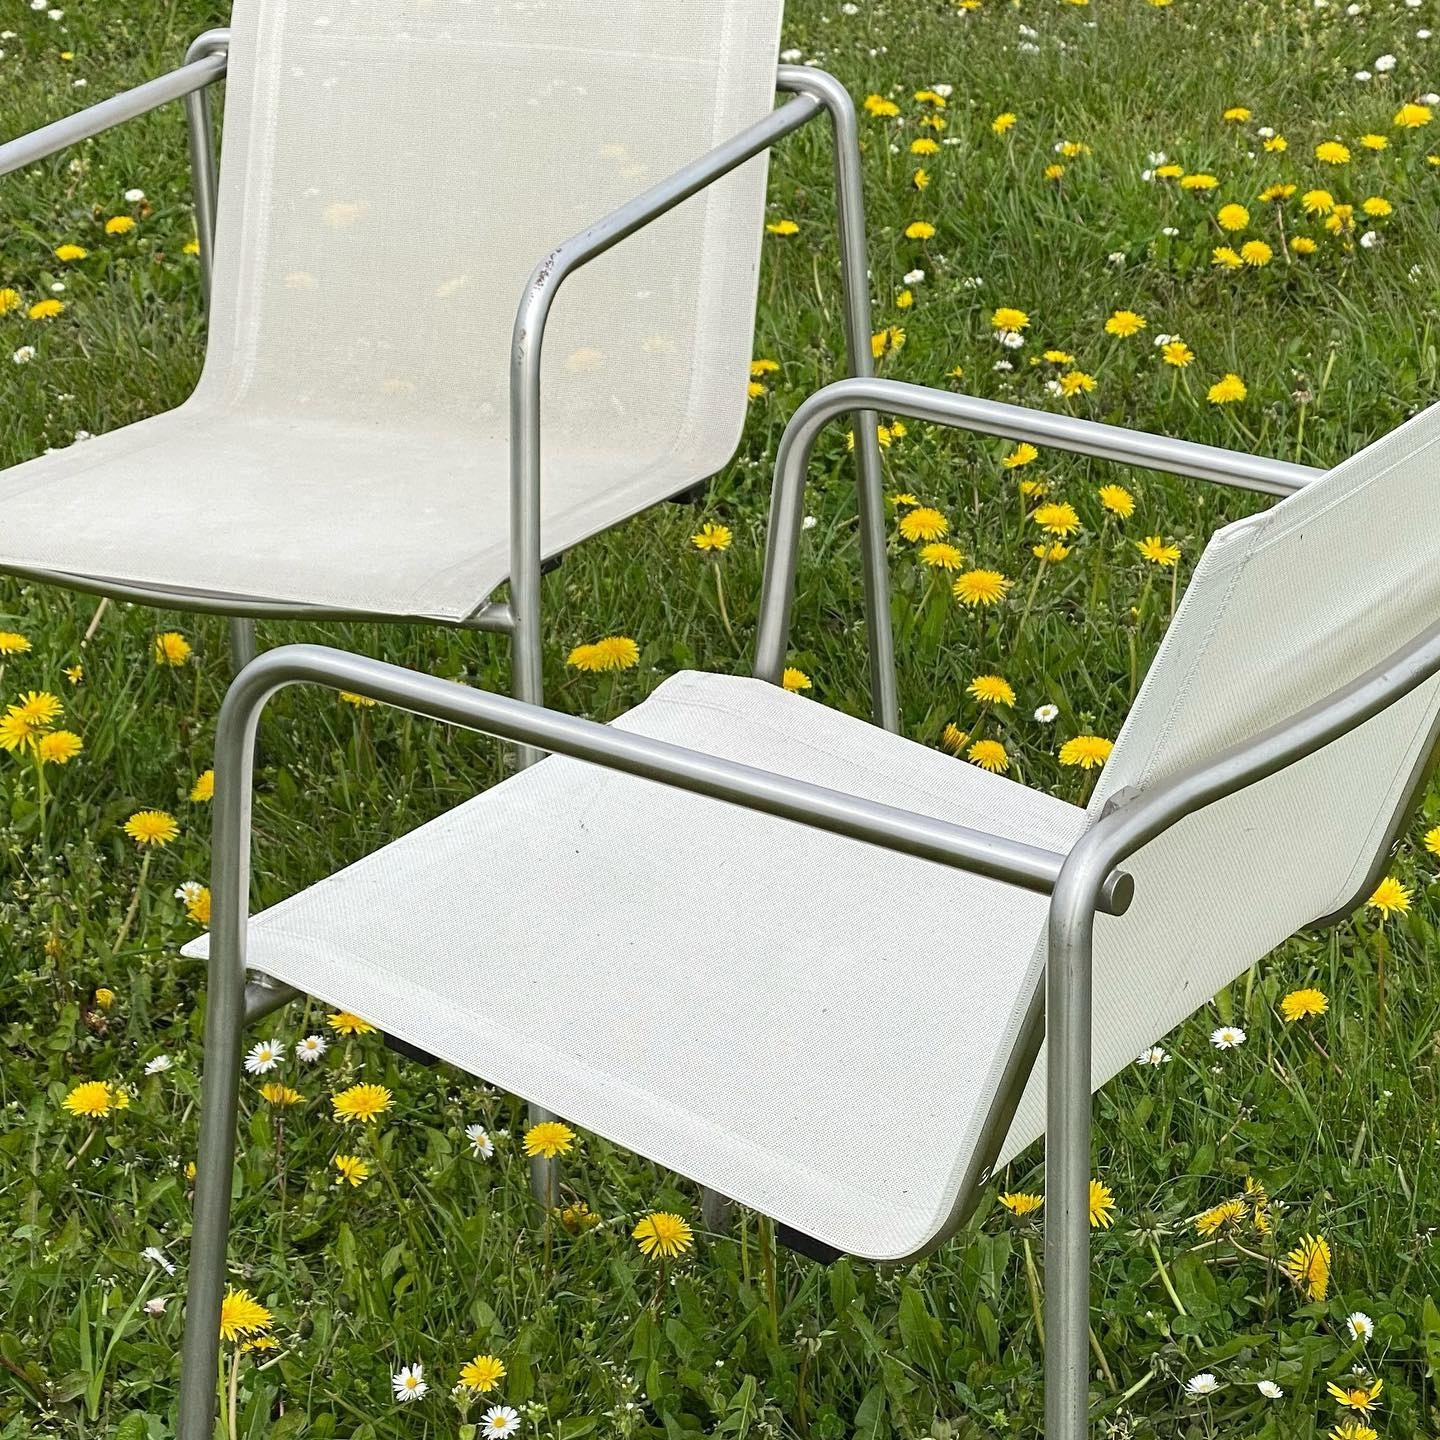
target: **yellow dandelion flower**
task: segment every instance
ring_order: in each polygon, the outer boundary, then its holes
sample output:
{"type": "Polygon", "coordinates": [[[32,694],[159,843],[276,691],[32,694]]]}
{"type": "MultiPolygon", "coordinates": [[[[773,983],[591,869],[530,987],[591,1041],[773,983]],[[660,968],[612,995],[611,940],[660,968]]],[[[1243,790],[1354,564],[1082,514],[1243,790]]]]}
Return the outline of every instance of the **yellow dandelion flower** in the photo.
{"type": "Polygon", "coordinates": [[[1217,1204],[1196,1217],[1194,1223],[1197,1230],[1202,1236],[1208,1237],[1212,1236],[1223,1228],[1232,1227],[1237,1224],[1246,1216],[1248,1207],[1242,1199],[1234,1198],[1217,1204]]]}
{"type": "Polygon", "coordinates": [[[1292,240],[1290,246],[1292,254],[1299,255],[1310,255],[1315,253],[1318,248],[1317,242],[1310,236],[1300,236],[1292,240]]]}
{"type": "Polygon", "coordinates": [[[930,137],[918,137],[911,142],[909,149],[911,154],[924,157],[932,156],[938,153],[940,149],[939,143],[930,137]]]}
{"type": "Polygon", "coordinates": [[[531,1126],[525,1133],[523,1144],[525,1154],[531,1157],[540,1156],[550,1159],[565,1155],[572,1149],[575,1139],[575,1132],[562,1121],[546,1120],[531,1126]]]}
{"type": "Polygon", "coordinates": [[[1038,458],[1039,452],[1035,446],[1027,442],[1019,442],[1001,461],[1002,468],[1013,469],[1028,465],[1038,458]]]}
{"type": "Polygon", "coordinates": [[[1009,767],[1009,757],[1002,743],[994,740],[980,740],[973,743],[967,752],[967,760],[990,773],[1005,773],[1009,767]]]}
{"type": "Polygon", "coordinates": [[[1323,163],[1338,166],[1348,164],[1351,159],[1351,152],[1347,146],[1340,142],[1331,140],[1322,142],[1315,147],[1315,158],[1323,163]]]}
{"type": "Polygon", "coordinates": [[[794,667],[786,667],[783,672],[782,679],[782,687],[787,691],[794,693],[810,690],[813,686],[812,680],[804,671],[794,667]]]}
{"type": "Polygon", "coordinates": [[[1043,1197],[1032,1193],[1018,1192],[1001,1194],[999,1198],[1000,1202],[1005,1208],[1018,1217],[1024,1217],[1040,1209],[1043,1204],[1043,1197]]]}
{"type": "Polygon", "coordinates": [[[505,1366],[496,1356],[480,1353],[460,1368],[459,1382],[462,1387],[477,1394],[483,1394],[495,1389],[508,1373],[505,1366]]]}
{"type": "Polygon", "coordinates": [[[1092,1228],[1108,1228],[1113,1222],[1116,1212],[1116,1208],[1113,1193],[1108,1186],[1096,1179],[1091,1179],[1089,1187],[1089,1220],[1092,1228]]]}
{"type": "Polygon", "coordinates": [[[900,291],[895,300],[896,308],[903,310],[912,308],[914,303],[914,296],[913,291],[907,288],[900,291]]]}
{"type": "Polygon", "coordinates": [[[999,307],[992,311],[990,322],[992,330],[1003,332],[1021,332],[1030,325],[1030,318],[1027,312],[1013,307],[999,307]]]}
{"type": "Polygon", "coordinates": [[[1219,381],[1211,385],[1207,392],[1207,398],[1210,404],[1219,405],[1243,401],[1247,396],[1248,390],[1242,378],[1233,372],[1229,372],[1219,381]]]}
{"type": "Polygon", "coordinates": [[[1043,172],[1043,176],[1046,180],[1057,181],[1063,177],[1065,173],[1065,166],[1058,163],[1053,163],[1045,167],[1043,172]]]}
{"type": "Polygon", "coordinates": [[[762,382],[752,380],[747,383],[747,398],[753,401],[768,393],[767,388],[762,382]]]}
{"type": "Polygon", "coordinates": [[[905,237],[914,240],[928,240],[936,234],[935,226],[929,222],[917,221],[908,225],[904,232],[905,237]]]}
{"type": "Polygon", "coordinates": [[[1117,484],[1108,484],[1099,488],[1097,495],[1103,508],[1122,519],[1130,518],[1134,512],[1134,498],[1126,488],[1117,484]]]}
{"type": "Polygon", "coordinates": [[[1071,370],[1060,377],[1059,382],[1062,394],[1068,399],[1081,392],[1087,393],[1092,392],[1096,387],[1097,382],[1093,376],[1085,372],[1077,370],[1071,370]]]}
{"type": "Polygon", "coordinates": [[[980,704],[995,704],[1013,707],[1016,700],[1015,692],[1010,684],[999,675],[985,674],[974,678],[967,687],[967,692],[980,704]]]}
{"type": "Polygon", "coordinates": [[[1365,149],[1378,152],[1388,148],[1389,142],[1387,137],[1374,133],[1367,133],[1360,138],[1360,145],[1365,149]]]}
{"type": "Polygon", "coordinates": [[[1222,112],[1222,120],[1231,123],[1243,123],[1249,121],[1252,117],[1252,113],[1249,108],[1242,106],[1232,106],[1222,112]]]}
{"type": "Polygon", "coordinates": [[[1423,838],[1424,847],[1432,854],[1440,857],[1440,824],[1427,830],[1423,838]]]}
{"type": "Polygon", "coordinates": [[[909,542],[933,541],[940,539],[948,533],[948,521],[939,511],[931,507],[921,506],[910,509],[900,518],[899,529],[902,536],[909,542]]]}
{"type": "Polygon", "coordinates": [[[223,1298],[220,1317],[220,1334],[222,1339],[233,1342],[268,1330],[274,1322],[271,1312],[257,1301],[247,1290],[230,1288],[223,1298]]]}
{"type": "Polygon", "coordinates": [[[189,892],[184,902],[186,914],[190,920],[202,926],[210,923],[212,910],[211,893],[208,887],[198,886],[189,892]]]}
{"type": "Polygon", "coordinates": [[[1245,1188],[1245,1196],[1252,1208],[1253,1219],[1256,1231],[1262,1235],[1269,1235],[1273,1229],[1272,1224],[1269,1198],[1265,1186],[1253,1177],[1246,1177],[1245,1188]]]}
{"type": "Polygon", "coordinates": [[[336,1186],[348,1183],[351,1187],[358,1188],[371,1174],[369,1164],[361,1157],[345,1154],[337,1154],[333,1159],[333,1163],[338,1173],[335,1182],[336,1186]]]}
{"type": "Polygon", "coordinates": [[[342,1122],[356,1121],[362,1124],[373,1123],[377,1117],[390,1109],[392,1104],[392,1094],[385,1086],[368,1083],[358,1083],[332,1096],[333,1117],[342,1122]]]}
{"type": "Polygon", "coordinates": [[[1144,559],[1162,568],[1167,568],[1175,566],[1181,557],[1180,546],[1165,541],[1161,536],[1151,535],[1136,543],[1136,548],[1144,559]]]}
{"type": "Polygon", "coordinates": [[[56,730],[40,736],[36,741],[34,747],[36,756],[42,764],[52,763],[64,765],[81,753],[84,747],[82,738],[77,734],[68,730],[56,730]]]}
{"type": "Polygon", "coordinates": [[[1221,228],[1228,232],[1237,232],[1247,227],[1250,222],[1250,216],[1248,210],[1242,205],[1235,203],[1230,203],[1220,207],[1216,217],[1221,228]]]}
{"type": "Polygon", "coordinates": [[[1392,913],[1404,914],[1410,910],[1411,892],[1394,877],[1390,876],[1383,879],[1366,902],[1366,906],[1380,911],[1382,919],[1388,919],[1392,913]]]}
{"type": "Polygon", "coordinates": [[[760,357],[752,360],[749,367],[750,375],[755,378],[760,378],[766,375],[778,373],[781,368],[778,361],[771,358],[760,357]]]}
{"type": "Polygon", "coordinates": [[[1282,135],[1276,135],[1264,139],[1263,148],[1266,153],[1283,153],[1288,150],[1288,140],[1282,135]]]}
{"type": "Polygon", "coordinates": [[[729,549],[734,538],[730,528],[722,524],[708,522],[701,527],[700,531],[690,537],[690,543],[697,549],[703,552],[723,552],[729,549]]]}
{"type": "Polygon", "coordinates": [[[872,357],[878,360],[889,354],[893,354],[903,347],[906,339],[906,331],[900,326],[890,326],[871,336],[872,357]]]}
{"type": "Polygon", "coordinates": [[[960,603],[970,608],[993,605],[1003,599],[1013,583],[1000,572],[989,569],[975,569],[963,573],[953,582],[952,593],[960,603]]]}
{"type": "Polygon", "coordinates": [[[100,987],[95,990],[94,1001],[95,1005],[102,1011],[108,1011],[114,1004],[116,997],[114,990],[107,987],[100,987]]]}
{"type": "Polygon", "coordinates": [[[632,1237],[647,1258],[669,1259],[685,1253],[693,1246],[693,1232],[691,1226],[681,1217],[671,1212],[655,1211],[643,1216],[632,1231],[632,1237]]]}
{"type": "Polygon", "coordinates": [[[632,668],[639,663],[639,646],[634,639],[624,636],[611,636],[589,644],[583,644],[574,648],[567,658],[567,664],[579,670],[589,672],[608,672],[632,668]]]}
{"type": "Polygon", "coordinates": [[[78,1084],[69,1091],[63,1101],[64,1107],[74,1115],[92,1118],[104,1118],[115,1106],[114,1095],[109,1084],[102,1081],[91,1081],[78,1084]]]}
{"type": "Polygon", "coordinates": [[[54,252],[55,258],[64,263],[73,263],[87,258],[89,252],[85,247],[72,243],[65,243],[55,248],[54,252]]]}
{"type": "Polygon", "coordinates": [[[1113,750],[1113,741],[1094,735],[1080,735],[1065,741],[1059,752],[1059,760],[1062,765],[1090,770],[1104,765],[1113,750]]]}
{"type": "Polygon", "coordinates": [[[777,236],[784,237],[792,236],[799,232],[800,226],[791,219],[782,219],[775,222],[767,223],[765,227],[766,231],[777,236]]]}
{"type": "Polygon", "coordinates": [[[215,771],[211,768],[202,772],[195,780],[189,793],[189,799],[193,802],[202,803],[212,801],[214,794],[215,771]]]}
{"type": "Polygon", "coordinates": [[[1393,125],[1398,128],[1419,128],[1429,123],[1432,117],[1431,106],[1417,103],[1408,103],[1401,106],[1393,118],[1393,125]]]}
{"type": "Polygon", "coordinates": [[[4,315],[20,307],[22,299],[18,291],[11,287],[0,287],[0,315],[4,315]]]}
{"type": "Polygon", "coordinates": [[[268,1082],[260,1087],[259,1093],[266,1102],[278,1108],[287,1108],[301,1102],[303,1097],[300,1092],[281,1082],[268,1082]]]}
{"type": "Polygon", "coordinates": [[[1301,198],[1301,205],[1307,215],[1316,216],[1328,214],[1333,209],[1335,202],[1333,195],[1329,191],[1322,189],[1312,189],[1304,193],[1301,198]]]}
{"type": "Polygon", "coordinates": [[[347,1036],[362,1035],[376,1033],[376,1027],[355,1013],[343,1011],[328,1015],[327,1024],[338,1033],[347,1036]]]}
{"type": "Polygon", "coordinates": [[[1219,183],[1217,178],[1210,174],[1201,172],[1183,175],[1179,181],[1181,188],[1188,191],[1203,192],[1211,190],[1217,187],[1219,183]]]}
{"type": "Polygon", "coordinates": [[[1358,1420],[1347,1418],[1340,1421],[1329,1433],[1329,1440],[1378,1440],[1378,1431],[1358,1420]]]}
{"type": "Polygon", "coordinates": [[[1224,269],[1237,269],[1242,267],[1244,263],[1239,253],[1232,246],[1217,246],[1212,251],[1212,264],[1224,269]]]}
{"type": "Polygon", "coordinates": [[[1269,186],[1260,192],[1259,199],[1261,203],[1267,204],[1288,198],[1295,193],[1297,186],[1291,183],[1277,183],[1269,186]]]}
{"type": "Polygon", "coordinates": [[[1393,214],[1393,206],[1389,200],[1379,196],[1371,196],[1364,200],[1361,207],[1365,214],[1373,218],[1385,218],[1393,214]]]}
{"type": "Polygon", "coordinates": [[[1363,1384],[1342,1387],[1331,1382],[1327,1384],[1327,1392],[1341,1407],[1367,1415],[1376,1406],[1383,1387],[1383,1381],[1377,1377],[1367,1385],[1363,1384]]]}
{"type": "Polygon", "coordinates": [[[30,319],[43,321],[52,319],[60,315],[66,309],[64,302],[53,298],[45,298],[34,303],[29,307],[27,314],[30,319]]]}
{"type": "Polygon", "coordinates": [[[126,235],[135,229],[136,223],[132,217],[123,215],[109,218],[104,225],[104,230],[107,235],[118,236],[126,235]]]}
{"type": "Polygon", "coordinates": [[[158,634],[154,641],[154,660],[157,665],[177,668],[183,666],[192,656],[192,647],[183,635],[178,632],[171,631],[158,634]]]}
{"type": "Polygon", "coordinates": [[[963,561],[963,554],[956,546],[943,542],[933,542],[923,545],[919,552],[920,561],[928,567],[949,571],[958,569],[963,561]]]}
{"type": "Polygon", "coordinates": [[[1331,1264],[1331,1250],[1324,1237],[1306,1234],[1296,1248],[1288,1253],[1283,1269],[1297,1283],[1311,1301],[1323,1302],[1328,1292],[1331,1264]]]}
{"type": "Polygon", "coordinates": [[[868,114],[880,118],[889,118],[900,115],[899,106],[893,101],[880,95],[871,93],[863,102],[863,107],[868,114]]]}
{"type": "Polygon", "coordinates": [[[1036,508],[1031,517],[1047,534],[1063,537],[1076,533],[1080,528],[1079,516],[1071,505],[1063,502],[1049,502],[1036,508]]]}
{"type": "Polygon", "coordinates": [[[1157,167],[1154,172],[1155,178],[1163,180],[1180,180],[1184,174],[1184,170],[1181,165],[1173,163],[1167,163],[1157,167]]]}
{"type": "Polygon", "coordinates": [[[374,698],[349,691],[340,690],[337,697],[343,702],[357,709],[375,708],[378,703],[374,698]]]}
{"type": "Polygon", "coordinates": [[[1245,265],[1255,268],[1260,268],[1268,265],[1273,257],[1272,247],[1266,242],[1258,240],[1251,240],[1243,244],[1240,251],[1241,258],[1245,265]]]}
{"type": "Polygon", "coordinates": [[[1147,323],[1143,316],[1132,310],[1120,309],[1112,313],[1104,323],[1105,332],[1117,338],[1129,338],[1145,328],[1147,323]]]}
{"type": "Polygon", "coordinates": [[[0,630],[0,656],[4,656],[27,653],[32,649],[31,643],[24,635],[14,632],[0,630]]]}
{"type": "Polygon", "coordinates": [[[1060,365],[1071,365],[1074,361],[1074,355],[1066,351],[1055,349],[1046,349],[1042,355],[1042,359],[1049,363],[1060,365]]]}
{"type": "Polygon", "coordinates": [[[173,841],[179,834],[179,826],[173,816],[161,810],[142,810],[133,814],[124,824],[124,832],[139,845],[161,848],[173,841]]]}
{"type": "Polygon", "coordinates": [[[1051,565],[1060,563],[1070,555],[1072,549],[1059,541],[1053,541],[1045,544],[1038,544],[1032,547],[1032,554],[1039,560],[1051,565]]]}
{"type": "Polygon", "coordinates": [[[967,733],[951,722],[946,724],[941,736],[941,746],[951,754],[958,755],[965,745],[969,738],[967,733]]]}
{"type": "Polygon", "coordinates": [[[1013,112],[1006,111],[996,115],[991,122],[991,130],[996,136],[1001,136],[1009,132],[1017,124],[1018,116],[1013,112]]]}
{"type": "Polygon", "coordinates": [[[1301,988],[1290,992],[1282,998],[1280,1005],[1281,1013],[1286,1021],[1293,1023],[1305,1018],[1323,1015],[1328,1009],[1328,997],[1317,988],[1301,988]]]}

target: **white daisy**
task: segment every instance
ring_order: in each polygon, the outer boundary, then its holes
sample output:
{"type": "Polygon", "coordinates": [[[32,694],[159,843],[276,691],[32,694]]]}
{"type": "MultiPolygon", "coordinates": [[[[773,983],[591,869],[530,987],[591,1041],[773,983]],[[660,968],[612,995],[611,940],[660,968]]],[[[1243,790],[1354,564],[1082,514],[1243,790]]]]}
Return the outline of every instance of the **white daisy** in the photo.
{"type": "Polygon", "coordinates": [[[35,347],[30,345],[24,345],[15,350],[12,355],[12,362],[19,365],[30,363],[36,355],[35,347]]]}
{"type": "Polygon", "coordinates": [[[205,888],[201,882],[193,880],[187,880],[177,887],[173,896],[187,906],[192,904],[199,899],[205,888]]]}
{"type": "Polygon", "coordinates": [[[493,1406],[485,1412],[482,1422],[482,1433],[489,1440],[498,1440],[498,1437],[507,1437],[518,1433],[521,1426],[520,1416],[514,1408],[507,1406],[493,1406]]]}
{"type": "Polygon", "coordinates": [[[301,1039],[295,1046],[295,1054],[302,1063],[311,1064],[317,1062],[324,1054],[328,1047],[328,1042],[322,1035],[312,1034],[301,1039]]]}
{"type": "Polygon", "coordinates": [[[392,1386],[396,1400],[402,1403],[419,1400],[425,1396],[428,1387],[423,1377],[423,1364],[404,1367],[392,1377],[392,1386]]]}
{"type": "Polygon", "coordinates": [[[1226,1049],[1235,1048],[1245,1043],[1246,1033],[1241,1027],[1225,1026],[1212,1031],[1211,1042],[1217,1049],[1226,1049]]]}
{"type": "Polygon", "coordinates": [[[477,1158],[488,1159],[494,1155],[494,1144],[484,1127],[476,1123],[467,1126],[465,1132],[473,1153],[477,1158]]]}
{"type": "Polygon", "coordinates": [[[1053,704],[1043,704],[1034,713],[1035,720],[1047,724],[1052,722],[1059,716],[1059,708],[1053,704]]]}
{"type": "Polygon", "coordinates": [[[176,1271],[176,1267],[159,1247],[153,1246],[147,1246],[141,1253],[142,1258],[148,1260],[162,1268],[168,1274],[173,1275],[176,1271]]]}
{"type": "Polygon", "coordinates": [[[1351,1313],[1347,1318],[1347,1327],[1352,1339],[1364,1342],[1369,1340],[1374,1335],[1374,1323],[1370,1316],[1363,1312],[1357,1311],[1351,1313]]]}
{"type": "Polygon", "coordinates": [[[1272,1380],[1267,1379],[1257,1382],[1257,1388],[1263,1397],[1273,1400],[1282,1398],[1284,1394],[1282,1387],[1272,1380]]]}
{"type": "Polygon", "coordinates": [[[1143,1066],[1158,1067],[1170,1061],[1171,1057],[1162,1047],[1157,1045],[1139,1053],[1136,1064],[1143,1066]]]}
{"type": "Polygon", "coordinates": [[[245,1069],[249,1074],[263,1074],[272,1071],[280,1062],[283,1050],[282,1042],[276,1039],[257,1043],[248,1053],[245,1060],[245,1069]]]}
{"type": "Polygon", "coordinates": [[[1202,1372],[1187,1380],[1185,1384],[1186,1393],[1191,1396],[1207,1396],[1216,1392],[1219,1388],[1219,1383],[1215,1375],[1209,1372],[1202,1372]]]}
{"type": "Polygon", "coordinates": [[[144,1068],[144,1075],[151,1076],[166,1072],[172,1068],[173,1060],[169,1055],[161,1054],[147,1062],[144,1068]]]}

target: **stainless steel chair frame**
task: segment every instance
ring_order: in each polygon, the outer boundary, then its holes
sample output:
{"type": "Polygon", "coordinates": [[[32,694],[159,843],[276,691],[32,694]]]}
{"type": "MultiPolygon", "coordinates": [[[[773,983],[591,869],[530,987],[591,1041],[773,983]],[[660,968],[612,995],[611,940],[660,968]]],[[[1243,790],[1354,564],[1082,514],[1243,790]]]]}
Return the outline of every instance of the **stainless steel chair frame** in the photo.
{"type": "MultiPolygon", "coordinates": [[[[540,589],[543,556],[541,526],[541,353],[549,307],[566,279],[610,248],[826,111],[832,126],[847,366],[854,377],[874,375],[858,123],[852,99],[835,78],[815,68],[785,65],[777,70],[776,89],[798,97],[552,250],[534,269],[515,317],[510,375],[511,563],[508,603],[486,599],[460,625],[510,635],[513,691],[538,706],[543,700],[540,589]]],[[[209,301],[218,183],[208,87],[226,74],[230,32],[222,27],[197,36],[178,70],[0,146],[0,176],[21,168],[178,98],[185,101],[203,291],[209,301]]],[[[899,720],[885,574],[885,525],[882,473],[874,413],[855,414],[859,531],[868,623],[874,720],[889,730],[898,730],[899,720]]],[[[416,617],[360,612],[270,599],[152,586],[30,568],[7,567],[21,577],[150,605],[229,616],[232,660],[238,670],[256,656],[255,619],[341,619],[415,622],[416,617]]],[[[555,1165],[537,1159],[532,1173],[538,1195],[554,1193],[555,1165]]],[[[522,745],[517,757],[523,766],[538,757],[522,745]]]]}
{"type": "MultiPolygon", "coordinates": [[[[226,696],[217,730],[213,911],[198,1174],[184,1345],[179,1440],[211,1440],[244,1025],[292,997],[293,990],[246,976],[252,759],[260,712],[277,690],[296,683],[342,687],[437,720],[473,728],[520,745],[567,755],[1050,895],[1047,967],[987,1112],[980,1140],[949,1219],[920,1254],[938,1247],[965,1220],[1000,1150],[1043,1039],[1048,1031],[1045,1231],[1047,1440],[1085,1440],[1088,1434],[1089,1190],[1091,1135],[1091,960],[1095,914],[1124,915],[1135,891],[1124,861],[1184,818],[1294,764],[1370,720],[1440,672],[1439,623],[1353,682],[1293,718],[1145,792],[1123,793],[1068,854],[1053,853],[734,763],[322,646],[290,646],[271,651],[244,669],[226,696]]],[[[1306,467],[895,382],[861,379],[838,382],[810,397],[790,421],[777,457],[758,642],[757,675],[777,684],[786,650],[807,465],[817,434],[835,416],[861,408],[1014,438],[1271,494],[1290,494],[1323,473],[1306,467]]],[[[1336,923],[1370,894],[1425,782],[1440,736],[1436,723],[1366,878],[1345,906],[1315,924],[1336,923]]]]}

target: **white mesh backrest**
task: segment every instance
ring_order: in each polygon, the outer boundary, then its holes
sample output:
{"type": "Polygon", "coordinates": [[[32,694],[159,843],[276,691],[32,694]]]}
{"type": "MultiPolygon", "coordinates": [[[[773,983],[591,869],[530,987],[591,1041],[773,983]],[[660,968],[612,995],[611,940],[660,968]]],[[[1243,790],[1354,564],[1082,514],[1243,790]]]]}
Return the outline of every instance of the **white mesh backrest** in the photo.
{"type": "MultiPolygon", "coordinates": [[[[553,247],[771,110],[782,0],[242,0],[235,3],[225,122],[211,337],[200,397],[274,416],[406,432],[458,431],[505,443],[511,325],[532,267],[553,247]]],[[[642,460],[677,450],[722,465],[733,451],[743,420],[764,204],[763,157],[597,260],[566,284],[545,342],[545,442],[583,453],[622,449],[642,460]]]]}
{"type": "MultiPolygon", "coordinates": [[[[1153,788],[1171,775],[1300,712],[1355,679],[1440,619],[1440,572],[1426,522],[1440,494],[1440,406],[1434,406],[1272,509],[1218,531],[1203,555],[1093,796],[1090,820],[1121,787],[1153,788]]],[[[1295,767],[1189,818],[1127,862],[1137,886],[1129,914],[1097,920],[1094,985],[1094,1080],[1097,1088],[1227,983],[1296,931],[1347,902],[1366,876],[1440,705],[1440,681],[1431,681],[1364,726],[1295,767]]],[[[1006,1143],[1007,1158],[1043,1131],[1043,1057],[1006,1143]]]]}

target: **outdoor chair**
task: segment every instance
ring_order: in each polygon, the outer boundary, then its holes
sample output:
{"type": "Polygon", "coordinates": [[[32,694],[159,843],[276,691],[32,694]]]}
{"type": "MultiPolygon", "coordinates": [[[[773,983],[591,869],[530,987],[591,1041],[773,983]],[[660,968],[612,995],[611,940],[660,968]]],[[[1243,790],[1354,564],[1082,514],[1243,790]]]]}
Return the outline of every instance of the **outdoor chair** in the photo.
{"type": "Polygon", "coordinates": [[[1439,405],[1329,472],[893,382],[852,379],[812,395],[792,419],[777,457],[755,679],[680,673],[609,727],[318,646],[275,649],[239,674],[218,721],[212,933],[185,951],[209,959],[202,1122],[182,1383],[180,1440],[210,1440],[244,1024],[302,991],[358,1013],[450,1062],[772,1218],[795,1249],[894,1263],[931,1252],[962,1224],[987,1176],[1045,1133],[1046,1437],[1079,1440],[1087,1433],[1091,1092],[1299,928],[1341,919],[1378,883],[1440,737],[1440,579],[1413,525],[1435,485],[1439,405]],[[781,690],[808,456],[825,423],[860,407],[1288,497],[1216,533],[1204,553],[1085,810],[781,690]],[[312,887],[248,919],[252,744],[261,710],[276,690],[299,681],[337,687],[554,755],[312,887]]]}
{"type": "MultiPolygon", "coordinates": [[[[236,0],[231,28],[202,34],[179,70],[0,147],[4,175],[180,97],[187,106],[197,234],[210,325],[203,372],[195,392],[177,408],[0,472],[0,571],[157,606],[229,616],[236,666],[253,657],[255,618],[430,621],[510,636],[514,694],[542,701],[540,572],[569,547],[712,476],[735,454],[747,408],[769,146],[825,111],[832,125],[848,373],[873,374],[858,135],[853,102],[834,78],[812,67],[776,66],[783,0],[564,0],[496,7],[446,0],[400,9],[308,0],[236,0]],[[215,177],[207,86],[227,78],[222,162],[215,177]],[[798,97],[771,109],[776,87],[798,97]]],[[[877,721],[898,728],[884,577],[884,510],[875,418],[856,416],[861,555],[871,620],[877,721]]],[[[553,1168],[537,1161],[536,1186],[549,1187],[553,1168]]]]}

